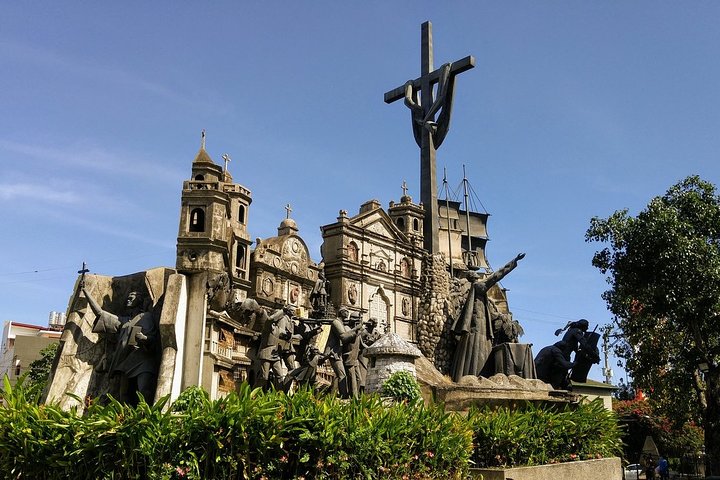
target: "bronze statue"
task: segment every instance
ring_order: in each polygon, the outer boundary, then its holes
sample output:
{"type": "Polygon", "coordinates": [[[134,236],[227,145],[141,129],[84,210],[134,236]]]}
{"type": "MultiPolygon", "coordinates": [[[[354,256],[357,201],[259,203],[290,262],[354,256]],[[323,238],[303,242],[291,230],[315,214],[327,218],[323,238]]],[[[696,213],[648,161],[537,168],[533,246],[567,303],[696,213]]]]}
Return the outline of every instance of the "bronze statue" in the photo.
{"type": "Polygon", "coordinates": [[[463,307],[451,328],[458,341],[453,360],[452,369],[452,379],[457,382],[465,375],[479,376],[491,352],[493,344],[493,329],[490,302],[487,295],[489,289],[511,272],[526,254],[520,253],[503,267],[484,278],[480,277],[475,273],[471,273],[469,277],[472,283],[463,307]]]}
{"type": "Polygon", "coordinates": [[[360,357],[361,339],[360,332],[363,326],[361,322],[359,313],[352,313],[348,319],[348,323],[345,328],[345,333],[343,337],[343,352],[342,356],[346,374],[348,388],[347,395],[354,397],[358,396],[360,392],[361,377],[359,355],[360,357]]]}
{"type": "Polygon", "coordinates": [[[358,358],[359,380],[359,388],[362,393],[365,389],[368,367],[368,359],[363,352],[383,335],[376,329],[377,325],[377,319],[371,317],[368,321],[363,323],[363,327],[360,333],[360,349],[358,358]]]}
{"type": "Polygon", "coordinates": [[[336,376],[338,393],[343,397],[351,397],[352,391],[349,385],[348,373],[345,366],[344,359],[345,345],[354,341],[360,328],[352,329],[346,327],[345,322],[349,322],[350,314],[349,310],[343,307],[338,310],[338,318],[332,319],[330,332],[324,353],[331,361],[331,365],[336,376]]]}
{"type": "Polygon", "coordinates": [[[111,346],[105,354],[104,366],[111,380],[111,392],[115,392],[121,401],[134,405],[139,401],[137,393],[141,393],[147,402],[152,403],[154,399],[160,356],[158,328],[150,310],[151,305],[145,303],[145,299],[140,292],[132,291],[128,294],[125,305],[127,315],[119,316],[108,312],[101,308],[94,298],[83,287],[82,291],[96,317],[92,331],[105,338],[111,346]]]}
{"type": "Polygon", "coordinates": [[[593,341],[598,334],[587,332],[590,323],[584,319],[569,323],[563,328],[554,332],[557,337],[561,332],[566,331],[562,339],[554,344],[543,348],[538,354],[535,359],[537,378],[552,385],[555,389],[567,389],[569,385],[569,371],[579,366],[583,367],[584,375],[578,375],[574,380],[584,382],[591,364],[599,362],[599,353],[596,345],[598,340],[593,341]],[[571,362],[571,355],[575,351],[575,359],[571,362]]]}
{"type": "Polygon", "coordinates": [[[258,362],[254,386],[257,387],[267,388],[272,382],[279,386],[283,378],[282,371],[280,367],[281,357],[281,342],[288,342],[292,336],[292,331],[288,329],[288,324],[293,324],[289,317],[292,313],[292,309],[286,306],[282,309],[277,310],[265,320],[260,337],[260,344],[258,348],[256,358],[258,362]],[[273,375],[271,379],[271,372],[273,375]]]}
{"type": "Polygon", "coordinates": [[[310,299],[313,310],[313,318],[325,318],[327,310],[329,293],[329,283],[325,276],[324,267],[324,263],[321,263],[317,279],[310,295],[310,299]]]}

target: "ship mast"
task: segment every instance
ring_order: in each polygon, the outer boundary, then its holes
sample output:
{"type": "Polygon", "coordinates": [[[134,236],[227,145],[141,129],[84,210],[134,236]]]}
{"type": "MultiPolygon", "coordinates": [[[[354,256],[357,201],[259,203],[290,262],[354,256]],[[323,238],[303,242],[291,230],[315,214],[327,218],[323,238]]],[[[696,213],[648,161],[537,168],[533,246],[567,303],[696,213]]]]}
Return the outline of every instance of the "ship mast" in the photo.
{"type": "Polygon", "coordinates": [[[469,201],[468,188],[468,181],[466,175],[465,166],[463,163],[463,179],[464,201],[464,205],[466,216],[466,229],[468,238],[467,255],[467,262],[468,266],[475,263],[473,258],[472,247],[472,237],[470,229],[469,201]]]}
{"type": "Polygon", "coordinates": [[[443,186],[445,190],[446,211],[446,215],[448,238],[448,248],[449,258],[450,274],[452,278],[454,274],[452,252],[452,240],[450,224],[449,192],[446,172],[446,168],[444,168],[443,186]]]}

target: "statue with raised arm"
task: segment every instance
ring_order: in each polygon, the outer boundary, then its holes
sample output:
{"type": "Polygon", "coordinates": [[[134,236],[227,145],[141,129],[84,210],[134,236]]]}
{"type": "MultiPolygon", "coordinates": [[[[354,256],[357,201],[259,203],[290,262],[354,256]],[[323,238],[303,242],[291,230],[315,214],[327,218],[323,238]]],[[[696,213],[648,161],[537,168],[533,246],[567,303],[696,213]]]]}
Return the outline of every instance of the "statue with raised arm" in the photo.
{"type": "Polygon", "coordinates": [[[141,394],[149,404],[154,400],[160,356],[158,328],[148,303],[140,292],[134,291],[128,293],[125,305],[127,313],[122,316],[113,314],[102,309],[95,299],[83,288],[83,292],[91,309],[96,316],[92,331],[107,339],[109,347],[105,354],[105,369],[108,373],[112,386],[111,391],[115,392],[121,401],[134,405],[138,402],[137,392],[141,394]]]}
{"type": "Polygon", "coordinates": [[[481,277],[476,273],[470,273],[468,278],[472,283],[460,314],[455,320],[452,326],[452,330],[457,339],[457,346],[455,351],[451,370],[453,380],[457,382],[465,375],[479,376],[492,350],[494,333],[493,319],[491,315],[488,293],[489,289],[496,284],[517,267],[518,263],[526,254],[520,253],[512,260],[498,270],[485,277],[481,277]]]}

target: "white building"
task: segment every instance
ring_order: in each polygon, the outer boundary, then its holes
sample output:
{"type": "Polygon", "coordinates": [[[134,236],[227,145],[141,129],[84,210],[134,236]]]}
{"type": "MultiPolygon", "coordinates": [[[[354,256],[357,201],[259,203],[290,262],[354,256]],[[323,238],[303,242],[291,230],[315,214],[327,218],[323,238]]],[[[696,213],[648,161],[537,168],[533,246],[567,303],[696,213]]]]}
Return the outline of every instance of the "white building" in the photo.
{"type": "Polygon", "coordinates": [[[39,326],[11,321],[5,321],[0,348],[0,379],[7,375],[10,381],[14,385],[19,377],[27,371],[31,362],[39,358],[41,350],[52,343],[59,342],[61,331],[39,326]]]}

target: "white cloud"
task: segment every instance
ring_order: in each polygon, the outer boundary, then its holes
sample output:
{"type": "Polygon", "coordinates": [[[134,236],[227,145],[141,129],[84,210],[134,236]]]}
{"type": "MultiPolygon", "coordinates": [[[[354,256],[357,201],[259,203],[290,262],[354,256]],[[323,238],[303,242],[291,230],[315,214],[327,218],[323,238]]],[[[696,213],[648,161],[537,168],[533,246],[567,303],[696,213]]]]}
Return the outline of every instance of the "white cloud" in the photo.
{"type": "Polygon", "coordinates": [[[64,191],[50,187],[46,184],[16,183],[15,184],[7,183],[2,183],[0,186],[0,198],[4,200],[11,200],[29,198],[34,201],[38,201],[67,204],[75,204],[80,202],[81,198],[78,194],[72,191],[64,191]]]}
{"type": "Polygon", "coordinates": [[[17,154],[41,160],[48,165],[52,163],[56,166],[69,166],[80,167],[113,174],[127,176],[134,179],[143,178],[157,184],[158,180],[176,185],[184,176],[177,170],[165,168],[158,163],[135,155],[114,153],[97,146],[89,142],[77,143],[73,145],[57,146],[50,147],[7,140],[0,138],[0,150],[5,150],[13,154],[17,154]]]}

